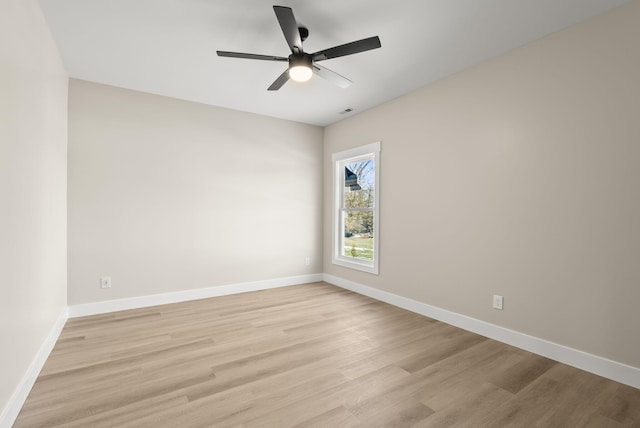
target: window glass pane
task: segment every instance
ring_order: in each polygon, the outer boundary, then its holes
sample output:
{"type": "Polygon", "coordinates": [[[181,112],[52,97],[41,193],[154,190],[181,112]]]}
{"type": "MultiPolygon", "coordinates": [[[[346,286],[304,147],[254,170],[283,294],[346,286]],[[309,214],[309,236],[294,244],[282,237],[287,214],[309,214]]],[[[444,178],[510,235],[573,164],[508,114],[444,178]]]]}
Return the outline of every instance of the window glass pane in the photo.
{"type": "Polygon", "coordinates": [[[369,159],[358,162],[345,163],[344,179],[345,183],[343,208],[374,208],[375,182],[375,167],[373,159],[369,159]]]}
{"type": "Polygon", "coordinates": [[[344,232],[343,237],[342,255],[344,256],[357,258],[370,261],[374,259],[374,244],[374,215],[373,211],[356,211],[354,212],[344,212],[343,217],[344,232]]]}

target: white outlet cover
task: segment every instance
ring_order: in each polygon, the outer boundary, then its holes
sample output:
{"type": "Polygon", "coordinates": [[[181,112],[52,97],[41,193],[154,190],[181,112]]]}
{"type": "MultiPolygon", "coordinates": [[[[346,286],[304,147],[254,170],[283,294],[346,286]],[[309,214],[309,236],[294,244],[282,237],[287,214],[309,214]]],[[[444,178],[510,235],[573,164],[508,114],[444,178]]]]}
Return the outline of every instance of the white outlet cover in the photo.
{"type": "Polygon", "coordinates": [[[111,286],[111,279],[112,278],[104,276],[106,277],[101,277],[100,284],[102,289],[103,288],[110,288],[111,286]]]}
{"type": "Polygon", "coordinates": [[[493,308],[495,309],[502,310],[503,308],[503,296],[497,295],[493,295],[493,308]]]}

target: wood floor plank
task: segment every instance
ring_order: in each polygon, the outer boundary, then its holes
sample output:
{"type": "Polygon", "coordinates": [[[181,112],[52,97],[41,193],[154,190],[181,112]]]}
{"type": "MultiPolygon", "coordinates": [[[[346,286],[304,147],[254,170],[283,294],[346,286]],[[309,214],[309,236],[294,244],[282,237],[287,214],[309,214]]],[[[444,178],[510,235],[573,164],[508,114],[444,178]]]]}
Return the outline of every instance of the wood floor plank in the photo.
{"type": "Polygon", "coordinates": [[[628,426],[635,424],[640,428],[640,390],[635,389],[625,385],[616,384],[614,393],[606,396],[606,400],[598,410],[598,414],[609,419],[628,426]]]}
{"type": "Polygon", "coordinates": [[[479,426],[479,416],[490,414],[497,407],[506,401],[512,398],[512,394],[504,390],[489,383],[466,382],[463,393],[459,394],[455,400],[446,400],[450,403],[443,406],[415,426],[427,426],[431,428],[448,427],[474,428],[479,426]]]}
{"type": "Polygon", "coordinates": [[[558,363],[543,357],[528,353],[521,352],[522,357],[512,365],[505,367],[490,378],[490,382],[499,387],[515,394],[534,381],[558,363]]]}
{"type": "Polygon", "coordinates": [[[294,428],[315,428],[338,427],[345,428],[360,427],[360,421],[356,418],[346,409],[342,405],[322,414],[309,419],[293,427],[294,428]]]}
{"type": "Polygon", "coordinates": [[[640,427],[640,391],[454,327],[324,283],[316,283],[71,319],[67,322],[16,421],[15,427],[188,427],[250,428],[353,427],[640,427]]]}
{"type": "Polygon", "coordinates": [[[408,399],[396,404],[384,407],[375,412],[368,413],[367,417],[362,417],[362,426],[374,428],[393,427],[399,428],[412,427],[424,421],[435,412],[431,409],[418,401],[412,399],[408,399]]]}

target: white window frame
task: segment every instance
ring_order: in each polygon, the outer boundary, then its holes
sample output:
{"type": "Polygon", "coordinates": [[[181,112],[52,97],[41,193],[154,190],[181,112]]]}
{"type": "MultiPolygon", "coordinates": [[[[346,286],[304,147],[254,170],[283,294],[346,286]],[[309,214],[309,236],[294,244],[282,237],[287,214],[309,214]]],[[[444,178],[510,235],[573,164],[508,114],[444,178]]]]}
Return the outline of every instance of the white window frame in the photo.
{"type": "Polygon", "coordinates": [[[380,239],[379,230],[380,184],[380,160],[381,142],[377,142],[332,154],[333,172],[333,216],[332,223],[333,231],[332,260],[333,264],[374,274],[379,274],[379,243],[380,239]],[[374,159],[374,165],[375,186],[374,193],[374,205],[373,210],[374,222],[373,262],[348,256],[342,254],[344,234],[343,221],[343,210],[342,203],[345,191],[344,180],[345,164],[356,162],[364,159],[374,159]]]}

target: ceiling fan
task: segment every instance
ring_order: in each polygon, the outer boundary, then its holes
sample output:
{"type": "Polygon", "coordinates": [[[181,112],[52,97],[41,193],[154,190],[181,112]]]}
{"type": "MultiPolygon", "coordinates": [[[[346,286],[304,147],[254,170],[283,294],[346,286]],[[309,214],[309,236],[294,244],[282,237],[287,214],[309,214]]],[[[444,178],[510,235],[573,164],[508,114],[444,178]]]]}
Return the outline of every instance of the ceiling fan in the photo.
{"type": "Polygon", "coordinates": [[[217,56],[272,61],[288,61],[289,67],[267,89],[271,91],[280,89],[290,78],[295,81],[302,82],[309,80],[313,73],[343,88],[348,87],[352,82],[339,74],[317,64],[317,62],[380,48],[381,44],[378,36],[371,37],[322,50],[311,54],[304,52],[302,44],[309,34],[308,28],[298,25],[291,8],[280,6],[273,6],[277,18],[286,40],[292,52],[288,57],[284,57],[223,51],[217,51],[217,56]]]}

